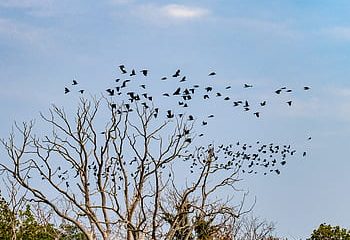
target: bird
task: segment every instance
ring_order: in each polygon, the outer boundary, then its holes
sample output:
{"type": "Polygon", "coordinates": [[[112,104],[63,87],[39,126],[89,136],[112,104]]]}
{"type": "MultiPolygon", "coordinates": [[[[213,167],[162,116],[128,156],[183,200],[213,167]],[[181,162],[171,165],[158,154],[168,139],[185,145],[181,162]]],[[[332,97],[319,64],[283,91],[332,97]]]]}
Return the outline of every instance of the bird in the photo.
{"type": "Polygon", "coordinates": [[[259,112],[255,112],[254,114],[258,119],[260,115],[260,113],[259,112]]]}
{"type": "Polygon", "coordinates": [[[172,75],[172,77],[176,77],[180,76],[180,69],[177,69],[175,73],[175,74],[172,75]]]}
{"type": "Polygon", "coordinates": [[[208,124],[207,123],[206,121],[202,121],[202,125],[204,126],[208,124]]]}
{"type": "Polygon", "coordinates": [[[126,87],[126,83],[130,82],[130,81],[128,78],[126,81],[125,79],[120,87],[122,88],[126,87]]]}
{"type": "Polygon", "coordinates": [[[308,140],[311,140],[312,138],[313,137],[308,137],[308,140]]]}
{"type": "Polygon", "coordinates": [[[168,78],[166,77],[162,77],[161,80],[166,80],[168,78]]]}
{"type": "Polygon", "coordinates": [[[181,80],[179,81],[182,82],[186,81],[186,76],[183,76],[181,80]]]}
{"type": "Polygon", "coordinates": [[[254,85],[246,84],[245,82],[244,87],[245,88],[252,88],[253,86],[254,85]]]}
{"type": "Polygon", "coordinates": [[[83,94],[85,90],[81,89],[80,91],[79,89],[79,93],[83,94]]]}
{"type": "Polygon", "coordinates": [[[122,74],[126,74],[127,72],[125,69],[125,65],[120,65],[119,68],[121,70],[122,74]]]}
{"type": "Polygon", "coordinates": [[[173,95],[180,95],[181,88],[179,88],[181,87],[177,88],[175,92],[174,91],[173,95]]]}
{"type": "Polygon", "coordinates": [[[310,90],[310,87],[306,86],[305,85],[303,89],[306,90],[310,90]]]}
{"type": "Polygon", "coordinates": [[[209,76],[213,76],[216,75],[216,72],[211,72],[207,75],[209,76]]]}
{"type": "Polygon", "coordinates": [[[132,69],[132,71],[130,75],[131,76],[137,75],[136,74],[136,73],[134,69],[132,69]]]}
{"type": "Polygon", "coordinates": [[[225,97],[224,100],[230,100],[230,97],[225,97]]]}
{"type": "Polygon", "coordinates": [[[70,92],[70,91],[66,86],[64,92],[66,94],[70,92]]]}
{"type": "Polygon", "coordinates": [[[79,83],[77,81],[73,79],[72,84],[73,85],[77,85],[79,83]]]}
{"type": "Polygon", "coordinates": [[[174,116],[174,114],[170,111],[172,110],[168,110],[167,113],[167,118],[173,118],[174,116]]]}
{"type": "Polygon", "coordinates": [[[288,101],[286,102],[290,107],[292,105],[292,101],[288,101]]]}
{"type": "Polygon", "coordinates": [[[264,101],[260,103],[261,106],[265,106],[266,105],[266,101],[264,101]]]}
{"type": "Polygon", "coordinates": [[[144,76],[147,76],[148,72],[148,70],[146,69],[144,69],[140,71],[144,76]]]}
{"type": "Polygon", "coordinates": [[[280,94],[282,90],[283,89],[279,89],[275,91],[276,94],[280,94]]]}
{"type": "Polygon", "coordinates": [[[204,89],[208,92],[212,91],[213,88],[209,86],[204,89]]]}
{"type": "Polygon", "coordinates": [[[169,97],[170,95],[168,93],[164,93],[163,96],[165,96],[169,97]]]}
{"type": "Polygon", "coordinates": [[[146,89],[146,88],[145,84],[140,85],[141,88],[146,89]]]}
{"type": "Polygon", "coordinates": [[[114,92],[115,94],[114,89],[107,89],[106,91],[108,92],[109,96],[114,96],[114,92]]]}

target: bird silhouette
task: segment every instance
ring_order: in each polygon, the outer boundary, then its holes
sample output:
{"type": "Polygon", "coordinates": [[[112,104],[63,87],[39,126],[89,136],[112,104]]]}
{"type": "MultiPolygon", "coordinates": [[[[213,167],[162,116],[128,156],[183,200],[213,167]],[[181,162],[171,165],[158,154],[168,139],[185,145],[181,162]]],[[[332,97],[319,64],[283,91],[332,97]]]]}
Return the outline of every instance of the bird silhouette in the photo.
{"type": "Polygon", "coordinates": [[[306,90],[310,90],[310,87],[306,86],[305,85],[303,89],[306,90]]]}
{"type": "Polygon", "coordinates": [[[110,96],[114,96],[115,92],[114,89],[106,89],[106,90],[109,95],[110,96]]]}
{"type": "Polygon", "coordinates": [[[127,72],[125,68],[125,65],[120,65],[119,68],[121,70],[122,74],[126,74],[127,72]]]}
{"type": "Polygon", "coordinates": [[[140,71],[145,77],[148,75],[148,70],[146,69],[144,69],[140,71]]]}
{"type": "Polygon", "coordinates": [[[168,110],[167,113],[167,118],[173,118],[174,116],[174,115],[171,110],[168,110]]]}
{"type": "Polygon", "coordinates": [[[254,85],[246,84],[245,82],[244,87],[245,88],[252,88],[253,86],[254,85]]]}
{"type": "Polygon", "coordinates": [[[213,76],[216,75],[216,72],[211,72],[207,75],[209,76],[213,76]]]}
{"type": "Polygon", "coordinates": [[[276,94],[280,94],[282,91],[282,89],[279,89],[275,91],[276,94]]]}
{"type": "Polygon", "coordinates": [[[288,101],[286,102],[290,107],[292,105],[292,101],[288,101]]]}
{"type": "Polygon", "coordinates": [[[175,73],[175,74],[172,75],[172,77],[179,77],[180,75],[180,69],[177,69],[175,73]]]}
{"type": "Polygon", "coordinates": [[[72,84],[73,85],[77,85],[79,83],[77,81],[73,79],[72,84]]]}
{"type": "Polygon", "coordinates": [[[66,87],[65,86],[64,93],[66,94],[70,92],[70,90],[66,87]]]}
{"type": "Polygon", "coordinates": [[[79,89],[79,93],[83,94],[85,90],[81,89],[80,91],[79,89]]]}
{"type": "Polygon", "coordinates": [[[130,76],[135,76],[136,74],[135,69],[132,69],[131,74],[130,72],[130,76]]]}

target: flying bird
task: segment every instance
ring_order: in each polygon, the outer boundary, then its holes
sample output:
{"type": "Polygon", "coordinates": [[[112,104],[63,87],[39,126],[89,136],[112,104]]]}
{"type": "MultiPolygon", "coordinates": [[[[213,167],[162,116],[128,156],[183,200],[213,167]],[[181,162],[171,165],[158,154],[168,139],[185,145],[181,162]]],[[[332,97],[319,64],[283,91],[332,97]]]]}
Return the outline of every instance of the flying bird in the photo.
{"type": "Polygon", "coordinates": [[[148,70],[146,69],[144,69],[140,71],[144,76],[147,76],[148,72],[148,70]]]}
{"type": "Polygon", "coordinates": [[[81,89],[83,90],[79,90],[79,93],[83,94],[85,90],[81,89]]]}
{"type": "Polygon", "coordinates": [[[176,77],[180,76],[180,69],[177,69],[175,73],[175,74],[172,75],[172,77],[176,77]]]}
{"type": "Polygon", "coordinates": [[[73,79],[72,84],[73,85],[77,85],[79,83],[77,81],[73,79]]]}
{"type": "Polygon", "coordinates": [[[132,71],[130,75],[131,76],[137,75],[136,74],[136,73],[134,69],[132,69],[132,71]]]}
{"type": "Polygon", "coordinates": [[[292,105],[292,101],[288,101],[286,102],[290,107],[292,105]]]}
{"type": "Polygon", "coordinates": [[[70,91],[66,86],[64,92],[66,94],[70,92],[70,91]]]}
{"type": "Polygon", "coordinates": [[[208,76],[212,76],[216,75],[216,72],[210,72],[208,76]]]}
{"type": "Polygon", "coordinates": [[[244,88],[252,88],[254,86],[249,84],[244,84],[244,88]]]}
{"type": "Polygon", "coordinates": [[[310,88],[311,87],[305,86],[304,85],[304,90],[309,90],[310,88]]]}
{"type": "Polygon", "coordinates": [[[120,65],[119,68],[121,70],[122,74],[126,74],[127,72],[124,65],[120,65]]]}

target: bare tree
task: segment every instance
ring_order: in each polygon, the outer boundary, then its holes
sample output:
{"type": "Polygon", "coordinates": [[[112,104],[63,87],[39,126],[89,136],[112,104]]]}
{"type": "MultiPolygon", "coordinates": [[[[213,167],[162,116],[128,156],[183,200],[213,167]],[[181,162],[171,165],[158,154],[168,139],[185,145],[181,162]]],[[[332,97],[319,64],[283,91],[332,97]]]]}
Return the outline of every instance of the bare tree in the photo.
{"type": "Polygon", "coordinates": [[[245,212],[241,204],[234,205],[232,193],[237,192],[236,185],[241,164],[221,164],[215,146],[199,147],[192,146],[196,136],[193,127],[193,121],[188,121],[188,116],[172,117],[160,122],[158,116],[160,110],[153,106],[142,105],[135,102],[131,104],[116,104],[105,98],[91,100],[80,98],[79,106],[74,114],[69,114],[62,108],[53,105],[48,114],[41,114],[41,118],[50,126],[49,134],[39,136],[34,133],[34,121],[28,122],[21,125],[15,124],[15,129],[8,139],[2,141],[10,161],[0,164],[2,173],[7,175],[26,192],[26,197],[31,201],[47,207],[59,218],[79,228],[88,239],[199,239],[225,239],[219,234],[232,225],[228,224],[245,212]]]}

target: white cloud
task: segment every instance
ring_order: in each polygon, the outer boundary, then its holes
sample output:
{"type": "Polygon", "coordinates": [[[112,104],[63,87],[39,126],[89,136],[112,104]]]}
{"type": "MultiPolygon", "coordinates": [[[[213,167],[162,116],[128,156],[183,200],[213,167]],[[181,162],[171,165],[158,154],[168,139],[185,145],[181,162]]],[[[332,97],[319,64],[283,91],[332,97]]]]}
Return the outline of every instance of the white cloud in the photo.
{"type": "Polygon", "coordinates": [[[186,6],[184,5],[171,4],[162,7],[161,10],[163,13],[165,15],[172,18],[183,19],[187,19],[198,18],[206,16],[210,13],[209,12],[208,10],[203,8],[186,6]]]}
{"type": "Polygon", "coordinates": [[[342,26],[335,26],[330,28],[324,29],[322,31],[323,33],[328,36],[339,40],[346,40],[346,41],[350,40],[350,27],[342,26]]]}
{"type": "Polygon", "coordinates": [[[209,15],[210,11],[204,8],[182,5],[174,4],[162,5],[148,4],[144,4],[133,8],[134,12],[133,13],[139,17],[143,18],[146,20],[156,24],[166,24],[170,22],[180,22],[203,18],[209,15]]]}

